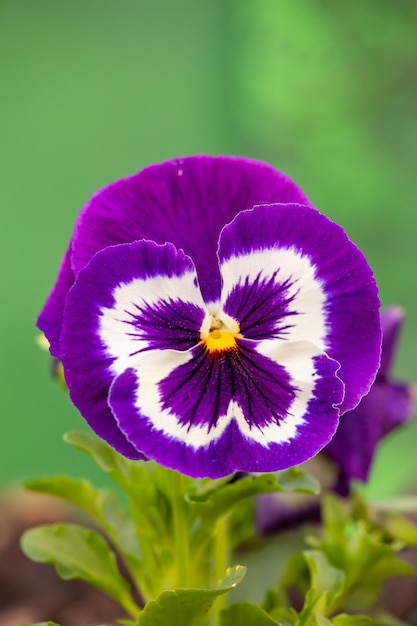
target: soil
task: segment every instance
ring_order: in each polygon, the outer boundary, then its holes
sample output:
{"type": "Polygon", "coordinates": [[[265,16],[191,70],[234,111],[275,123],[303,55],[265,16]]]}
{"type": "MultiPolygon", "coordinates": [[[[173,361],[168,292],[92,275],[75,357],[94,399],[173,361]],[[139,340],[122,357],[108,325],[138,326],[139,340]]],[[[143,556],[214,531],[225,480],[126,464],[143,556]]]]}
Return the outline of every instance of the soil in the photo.
{"type": "Polygon", "coordinates": [[[25,529],[41,524],[70,520],[70,512],[52,498],[45,498],[36,494],[20,493],[11,493],[0,498],[0,626],[21,626],[50,620],[62,626],[116,626],[116,618],[126,617],[124,611],[114,602],[99,591],[78,580],[64,581],[59,578],[52,565],[33,563],[21,551],[19,543],[20,537],[25,529]]]}

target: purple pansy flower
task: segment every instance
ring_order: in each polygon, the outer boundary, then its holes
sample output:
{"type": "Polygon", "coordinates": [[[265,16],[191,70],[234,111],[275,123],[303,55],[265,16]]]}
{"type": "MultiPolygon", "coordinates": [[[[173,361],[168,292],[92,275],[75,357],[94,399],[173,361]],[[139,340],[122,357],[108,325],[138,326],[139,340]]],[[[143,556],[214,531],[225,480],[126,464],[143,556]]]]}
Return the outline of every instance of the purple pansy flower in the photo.
{"type": "Polygon", "coordinates": [[[197,156],[158,164],[98,191],[80,213],[56,283],[38,321],[51,344],[51,353],[62,361],[71,398],[93,430],[126,457],[150,459],[194,477],[221,477],[236,471],[273,471],[298,464],[315,455],[333,436],[341,414],[355,407],[372,383],[379,363],[380,343],[379,305],[374,277],[363,256],[341,228],[316,211],[293,181],[264,163],[241,158],[197,156]]]}

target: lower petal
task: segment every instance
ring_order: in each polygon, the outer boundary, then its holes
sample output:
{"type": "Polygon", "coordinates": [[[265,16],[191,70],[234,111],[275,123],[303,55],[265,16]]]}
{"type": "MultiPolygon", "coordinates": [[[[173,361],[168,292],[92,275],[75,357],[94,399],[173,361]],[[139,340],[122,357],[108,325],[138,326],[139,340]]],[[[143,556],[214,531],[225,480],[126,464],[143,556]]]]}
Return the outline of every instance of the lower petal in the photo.
{"type": "Polygon", "coordinates": [[[135,447],[149,457],[163,465],[194,477],[220,477],[239,471],[256,472],[275,471],[301,463],[316,454],[333,437],[338,421],[338,411],[335,407],[343,399],[343,385],[336,375],[339,364],[319,352],[315,346],[305,344],[286,348],[286,362],[279,366],[278,358],[285,360],[283,351],[274,359],[256,352],[250,342],[241,341],[236,354],[222,354],[211,359],[201,346],[187,353],[153,351],[144,356],[138,369],[130,368],[115,379],[110,392],[109,402],[121,430],[135,447]]]}

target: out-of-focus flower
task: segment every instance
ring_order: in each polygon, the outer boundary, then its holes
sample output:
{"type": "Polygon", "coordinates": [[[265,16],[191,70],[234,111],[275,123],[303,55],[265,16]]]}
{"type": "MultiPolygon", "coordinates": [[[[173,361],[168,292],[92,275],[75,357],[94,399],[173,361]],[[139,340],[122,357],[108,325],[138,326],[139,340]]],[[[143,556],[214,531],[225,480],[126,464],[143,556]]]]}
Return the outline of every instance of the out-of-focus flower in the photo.
{"type": "Polygon", "coordinates": [[[80,213],[55,286],[38,320],[51,345],[51,353],[62,361],[71,398],[91,427],[119,452],[131,458],[148,458],[192,476],[220,477],[236,471],[273,471],[298,464],[314,456],[333,437],[340,415],[355,407],[372,383],[379,364],[380,342],[379,305],[375,281],[365,259],[341,228],[313,209],[294,182],[264,163],[232,157],[190,157],[153,166],[98,191],[80,213]]]}
{"type": "MultiPolygon", "coordinates": [[[[381,312],[381,322],[383,334],[381,364],[374,383],[369,393],[364,397],[356,408],[345,414],[334,437],[316,458],[306,465],[320,480],[325,488],[335,490],[341,495],[348,495],[352,480],[367,481],[374,456],[380,441],[393,430],[409,421],[417,411],[417,399],[415,386],[402,382],[392,382],[391,371],[399,334],[404,318],[403,308],[392,306],[381,312]]],[[[317,498],[292,494],[267,494],[257,498],[257,526],[261,533],[269,533],[305,521],[310,521],[319,518],[319,504],[317,498]]]]}
{"type": "Polygon", "coordinates": [[[410,384],[392,381],[390,375],[399,334],[404,318],[403,308],[393,306],[386,309],[381,313],[381,321],[383,336],[381,364],[374,383],[369,393],[364,397],[356,408],[346,413],[335,436],[325,449],[324,453],[335,462],[339,470],[339,491],[346,491],[351,480],[367,481],[375,452],[380,440],[394,429],[410,420],[416,410],[416,399],[415,388],[410,384]]]}

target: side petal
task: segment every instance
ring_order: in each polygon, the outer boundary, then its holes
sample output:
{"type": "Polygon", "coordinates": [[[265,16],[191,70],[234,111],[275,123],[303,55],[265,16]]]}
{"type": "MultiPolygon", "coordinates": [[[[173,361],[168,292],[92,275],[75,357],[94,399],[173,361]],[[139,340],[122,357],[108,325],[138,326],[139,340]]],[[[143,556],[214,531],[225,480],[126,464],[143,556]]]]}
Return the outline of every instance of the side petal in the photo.
{"type": "Polygon", "coordinates": [[[236,471],[257,472],[275,471],[303,462],[317,453],[332,437],[337,427],[338,411],[335,407],[343,398],[343,385],[336,375],[339,365],[324,355],[319,354],[316,347],[306,343],[288,346],[272,359],[256,352],[252,342],[240,341],[238,349],[213,356],[208,354],[201,345],[186,353],[153,351],[146,354],[136,368],[129,368],[113,382],[109,401],[120,428],[132,444],[153,460],[191,476],[215,478],[228,475],[236,471]]]}
{"type": "Polygon", "coordinates": [[[134,457],[137,452],[120,431],[108,405],[108,395],[113,379],[127,368],[138,362],[147,350],[162,349],[186,350],[199,342],[199,329],[205,314],[203,301],[198,288],[195,269],[191,260],[170,244],[159,246],[152,242],[141,241],[107,248],[97,254],[80,274],[67,296],[61,340],[62,356],[66,379],[72,400],[94,431],[125,456],[134,457]]]}
{"type": "Polygon", "coordinates": [[[216,248],[221,228],[240,211],[261,203],[276,202],[307,202],[305,195],[288,177],[263,162],[234,157],[195,156],[169,161],[148,167],[133,176],[118,181],[98,191],[80,213],[74,231],[72,264],[76,275],[96,252],[110,245],[125,243],[144,238],[160,244],[170,242],[194,259],[203,295],[207,301],[217,301],[220,291],[220,280],[216,255],[216,248]]]}
{"type": "Polygon", "coordinates": [[[257,339],[270,337],[287,341],[309,340],[341,365],[339,375],[345,385],[345,397],[340,408],[341,413],[354,407],[369,389],[375,377],[380,357],[381,331],[378,311],[379,303],[375,280],[363,255],[347,237],[343,229],[313,209],[306,206],[289,204],[285,205],[265,205],[240,213],[222,232],[219,244],[219,258],[223,281],[222,302],[226,313],[241,322],[241,332],[257,339]]]}
{"type": "Polygon", "coordinates": [[[74,275],[71,266],[70,256],[71,252],[69,246],[61,262],[56,282],[39,316],[37,323],[38,328],[43,331],[50,344],[50,352],[52,356],[60,358],[60,353],[59,340],[61,335],[63,314],[66,296],[68,291],[74,283],[74,275]]]}

